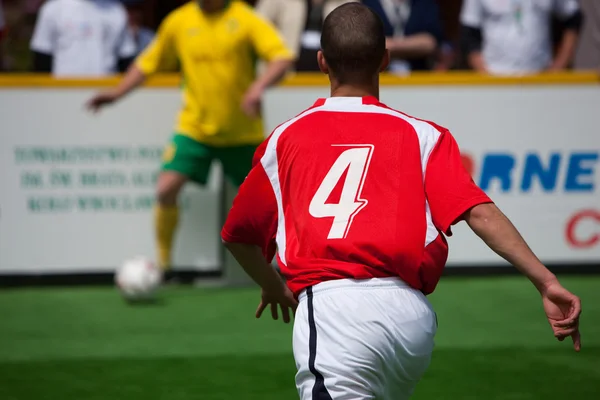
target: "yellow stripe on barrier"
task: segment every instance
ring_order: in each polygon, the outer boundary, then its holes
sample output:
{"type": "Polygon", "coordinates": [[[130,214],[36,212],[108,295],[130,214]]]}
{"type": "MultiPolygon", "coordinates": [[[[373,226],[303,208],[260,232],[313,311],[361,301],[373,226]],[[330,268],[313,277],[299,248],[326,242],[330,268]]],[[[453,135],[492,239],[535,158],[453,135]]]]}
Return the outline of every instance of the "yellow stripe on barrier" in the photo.
{"type": "MultiPolygon", "coordinates": [[[[5,88],[99,88],[116,86],[120,80],[119,76],[107,78],[91,79],[73,78],[75,79],[55,79],[47,75],[24,74],[20,75],[14,74],[0,74],[0,89],[5,88]]],[[[167,75],[159,75],[151,77],[144,86],[156,88],[171,88],[180,86],[182,79],[179,75],[173,74],[167,75]]]]}
{"type": "MultiPolygon", "coordinates": [[[[405,76],[386,74],[381,75],[381,84],[385,86],[479,86],[518,85],[596,85],[600,83],[600,75],[596,72],[578,72],[548,73],[526,76],[490,76],[467,72],[429,73],[420,72],[405,76]]],[[[24,74],[0,74],[0,89],[5,88],[97,88],[114,86],[119,82],[120,76],[98,79],[55,79],[46,75],[24,74]]],[[[328,86],[328,81],[325,75],[317,73],[299,73],[290,75],[279,85],[285,87],[318,86],[328,86]]],[[[179,87],[181,83],[181,76],[174,74],[152,76],[144,86],[152,88],[166,88],[179,87]]]]}
{"type": "MultiPolygon", "coordinates": [[[[591,85],[600,83],[600,74],[593,72],[580,72],[548,73],[526,76],[491,76],[467,72],[429,73],[420,72],[405,76],[400,76],[388,74],[382,74],[380,81],[383,86],[436,86],[441,85],[450,86],[454,85],[460,86],[518,85],[591,85]]],[[[327,77],[321,74],[305,73],[290,76],[283,82],[281,86],[319,86],[328,85],[327,77]]]]}

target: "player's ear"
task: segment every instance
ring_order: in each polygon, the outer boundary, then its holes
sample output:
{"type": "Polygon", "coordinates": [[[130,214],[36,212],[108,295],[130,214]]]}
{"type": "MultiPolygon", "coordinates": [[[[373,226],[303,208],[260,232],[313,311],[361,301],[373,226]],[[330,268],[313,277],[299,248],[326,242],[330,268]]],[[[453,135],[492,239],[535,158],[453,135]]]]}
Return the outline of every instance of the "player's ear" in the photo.
{"type": "Polygon", "coordinates": [[[382,72],[384,72],[388,67],[390,63],[390,53],[388,49],[386,49],[383,56],[379,71],[382,72]]]}
{"type": "Polygon", "coordinates": [[[329,75],[329,68],[326,61],[322,51],[320,49],[317,54],[317,59],[320,71],[325,74],[329,75]]]}

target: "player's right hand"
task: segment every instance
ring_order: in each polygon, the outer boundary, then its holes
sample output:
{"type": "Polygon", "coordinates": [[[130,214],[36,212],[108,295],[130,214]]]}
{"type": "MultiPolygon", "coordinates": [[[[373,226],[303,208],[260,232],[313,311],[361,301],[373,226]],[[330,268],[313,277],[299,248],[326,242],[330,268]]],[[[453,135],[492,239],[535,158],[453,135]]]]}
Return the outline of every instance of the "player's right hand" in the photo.
{"type": "Polygon", "coordinates": [[[544,309],[555,336],[559,341],[563,341],[567,337],[572,337],[575,351],[580,351],[581,347],[581,339],[579,329],[579,319],[581,312],[581,302],[579,298],[567,290],[556,281],[546,287],[542,294],[543,303],[544,309]]]}
{"type": "Polygon", "coordinates": [[[283,320],[286,323],[291,322],[290,311],[294,316],[298,303],[293,293],[284,283],[281,288],[275,291],[267,291],[263,289],[261,301],[256,311],[256,318],[260,318],[264,310],[270,305],[272,318],[275,320],[279,320],[278,312],[278,308],[281,308],[283,320]]]}
{"type": "Polygon", "coordinates": [[[111,90],[107,90],[99,93],[94,96],[86,103],[86,108],[92,112],[96,113],[103,107],[111,104],[117,100],[119,96],[115,92],[111,90]]]}

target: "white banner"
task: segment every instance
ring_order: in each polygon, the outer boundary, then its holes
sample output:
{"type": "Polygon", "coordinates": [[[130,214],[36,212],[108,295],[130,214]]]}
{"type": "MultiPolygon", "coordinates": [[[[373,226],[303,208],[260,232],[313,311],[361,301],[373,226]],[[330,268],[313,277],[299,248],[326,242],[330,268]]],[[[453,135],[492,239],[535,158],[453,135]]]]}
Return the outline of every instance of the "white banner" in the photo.
{"type": "MultiPolygon", "coordinates": [[[[0,273],[39,272],[79,272],[111,270],[125,258],[140,254],[152,257],[154,253],[152,221],[154,182],[161,159],[162,148],[169,138],[180,102],[178,89],[144,89],[97,116],[90,115],[83,110],[83,102],[94,92],[90,89],[0,89],[0,273]]],[[[381,99],[390,106],[420,118],[430,119],[450,129],[464,152],[465,163],[471,168],[475,181],[483,187],[514,222],[539,256],[547,263],[600,262],[600,136],[596,127],[600,91],[594,86],[445,86],[437,87],[384,87],[381,99]]],[[[208,269],[222,265],[219,235],[222,214],[221,171],[215,168],[208,188],[186,188],[174,262],[180,266],[208,269]]],[[[283,87],[270,91],[264,103],[268,130],[310,106],[317,98],[328,95],[327,88],[283,87]]],[[[451,265],[498,265],[502,260],[489,250],[461,223],[454,230],[455,235],[449,239],[451,265]]]]}
{"type": "MultiPolygon", "coordinates": [[[[0,272],[77,272],[111,270],[128,257],[142,255],[155,258],[152,212],[156,174],[160,166],[163,147],[169,140],[180,101],[180,94],[176,89],[162,90],[143,90],[120,104],[94,116],[83,110],[83,103],[93,94],[92,90],[63,89],[33,90],[0,90],[0,272]]],[[[219,267],[222,262],[218,232],[221,221],[221,169],[214,169],[208,188],[188,186],[182,200],[183,207],[174,255],[175,265],[207,270],[219,267]]]]}

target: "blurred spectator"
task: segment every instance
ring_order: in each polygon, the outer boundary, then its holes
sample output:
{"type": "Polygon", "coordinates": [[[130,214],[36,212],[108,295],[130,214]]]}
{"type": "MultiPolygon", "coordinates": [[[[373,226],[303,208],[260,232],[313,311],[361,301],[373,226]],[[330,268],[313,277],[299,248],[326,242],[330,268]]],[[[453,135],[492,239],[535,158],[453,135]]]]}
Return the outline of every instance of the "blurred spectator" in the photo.
{"type": "Polygon", "coordinates": [[[578,48],[576,54],[574,65],[576,69],[580,69],[587,70],[600,68],[600,0],[580,0],[581,6],[583,10],[583,14],[585,18],[578,48]]]}
{"type": "Polygon", "coordinates": [[[462,4],[462,0],[436,0],[439,10],[440,16],[439,16],[442,26],[442,42],[438,47],[438,51],[435,60],[433,69],[436,71],[446,71],[459,68],[462,61],[460,50],[460,27],[459,18],[462,4]]]}
{"type": "Polygon", "coordinates": [[[32,34],[35,21],[36,4],[28,0],[2,0],[5,23],[5,33],[2,46],[4,51],[4,55],[3,66],[6,71],[29,71],[31,65],[29,44],[32,34]]]}
{"type": "Polygon", "coordinates": [[[433,70],[440,72],[444,72],[448,71],[454,67],[456,60],[456,51],[454,46],[449,40],[444,40],[439,47],[435,61],[434,65],[433,70]]]}
{"type": "Polygon", "coordinates": [[[319,71],[316,54],[320,48],[321,27],[324,19],[328,14],[340,5],[358,0],[257,0],[256,5],[256,10],[278,28],[287,44],[296,57],[295,71],[319,71]]]}
{"type": "Polygon", "coordinates": [[[127,3],[127,8],[129,19],[128,21],[130,33],[135,43],[136,48],[135,53],[136,56],[140,54],[152,41],[155,35],[154,31],[146,27],[144,23],[144,16],[142,7],[140,1],[132,2],[131,1],[127,3]]]}
{"type": "Polygon", "coordinates": [[[38,72],[51,72],[56,76],[105,76],[125,69],[131,61],[135,53],[135,45],[127,27],[127,14],[122,4],[114,0],[50,0],[43,5],[40,11],[31,43],[31,49],[34,54],[34,69],[38,72]]]}
{"type": "MultiPolygon", "coordinates": [[[[0,0],[0,35],[3,35],[4,34],[5,26],[5,22],[4,13],[3,9],[2,0],[0,0]]],[[[3,36],[0,36],[1,37],[3,36]]]]}
{"type": "Polygon", "coordinates": [[[521,74],[534,73],[546,70],[565,70],[572,61],[577,43],[578,34],[582,21],[582,15],[576,0],[506,0],[502,1],[490,0],[465,0],[461,15],[466,49],[471,67],[477,71],[498,74],[521,74]],[[552,57],[551,18],[553,13],[563,22],[565,28],[554,61],[552,57]]]}
{"type": "Polygon", "coordinates": [[[4,39],[6,27],[3,8],[2,1],[3,0],[0,0],[0,71],[4,70],[4,39]]]}
{"type": "Polygon", "coordinates": [[[442,28],[438,6],[435,0],[363,0],[363,3],[375,11],[383,20],[387,38],[387,46],[391,53],[392,59],[389,71],[397,73],[406,73],[419,70],[428,70],[432,68],[433,60],[437,53],[438,48],[442,39],[442,28]]]}
{"type": "Polygon", "coordinates": [[[46,0],[24,0],[23,3],[24,3],[24,7],[26,14],[35,16],[39,10],[42,5],[46,0]]]}

